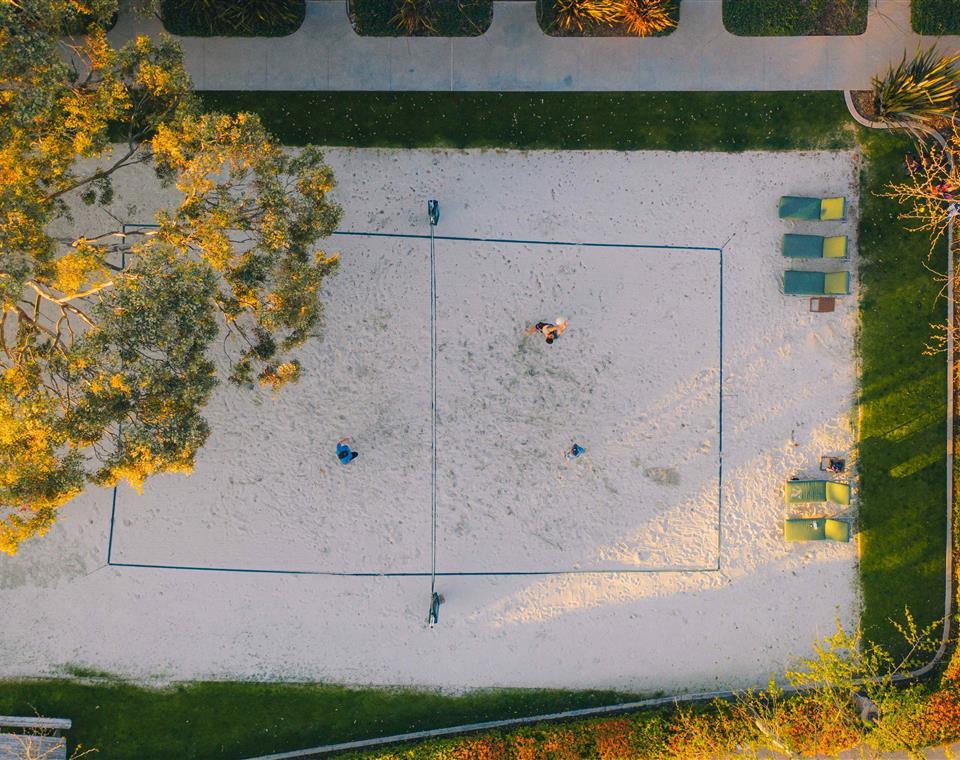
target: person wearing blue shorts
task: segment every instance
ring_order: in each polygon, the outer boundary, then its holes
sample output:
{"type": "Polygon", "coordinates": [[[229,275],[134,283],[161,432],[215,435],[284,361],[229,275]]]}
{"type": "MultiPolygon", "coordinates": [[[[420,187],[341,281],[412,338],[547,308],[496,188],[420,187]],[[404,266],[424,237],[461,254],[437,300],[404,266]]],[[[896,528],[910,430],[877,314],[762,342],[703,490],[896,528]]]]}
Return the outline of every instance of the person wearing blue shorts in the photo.
{"type": "Polygon", "coordinates": [[[555,324],[541,321],[532,326],[526,330],[526,335],[531,335],[536,332],[543,334],[547,344],[552,344],[565,330],[568,324],[567,320],[559,316],[555,324]]]}
{"type": "Polygon", "coordinates": [[[345,465],[350,463],[358,456],[358,452],[352,450],[348,444],[349,438],[344,438],[337,441],[336,454],[341,464],[345,465]]]}

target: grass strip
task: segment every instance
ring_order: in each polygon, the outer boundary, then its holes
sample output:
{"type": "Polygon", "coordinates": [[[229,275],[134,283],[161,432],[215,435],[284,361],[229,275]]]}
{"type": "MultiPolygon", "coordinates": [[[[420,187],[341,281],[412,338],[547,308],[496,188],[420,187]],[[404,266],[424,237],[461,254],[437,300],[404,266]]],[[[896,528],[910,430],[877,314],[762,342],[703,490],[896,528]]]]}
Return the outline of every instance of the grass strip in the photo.
{"type": "Polygon", "coordinates": [[[900,208],[894,200],[878,197],[889,181],[906,177],[904,157],[912,149],[909,140],[887,133],[865,132],[862,138],[865,160],[862,172],[859,236],[861,329],[859,347],[861,361],[860,426],[860,498],[861,584],[864,604],[863,625],[867,637],[903,652],[891,620],[903,621],[906,606],[922,624],[943,617],[946,513],[945,502],[946,371],[944,354],[924,355],[932,325],[945,323],[945,303],[938,297],[941,285],[923,265],[942,272],[946,269],[946,245],[942,245],[928,262],[929,239],[925,234],[907,232],[897,218],[900,208]]]}
{"type": "Polygon", "coordinates": [[[446,696],[433,692],[402,689],[355,689],[337,686],[232,682],[198,682],[159,690],[124,684],[86,684],[65,680],[48,681],[0,681],[0,714],[69,717],[74,721],[68,736],[71,749],[79,744],[100,749],[97,756],[117,760],[204,760],[211,758],[242,758],[343,741],[611,703],[639,698],[610,691],[482,690],[462,696],[446,696]]]}
{"type": "Polygon", "coordinates": [[[592,93],[336,92],[206,92],[201,94],[207,108],[229,111],[249,111],[259,114],[268,128],[282,143],[293,146],[308,144],[365,147],[422,147],[487,148],[730,151],[805,148],[850,148],[857,139],[839,93],[592,93]]]}

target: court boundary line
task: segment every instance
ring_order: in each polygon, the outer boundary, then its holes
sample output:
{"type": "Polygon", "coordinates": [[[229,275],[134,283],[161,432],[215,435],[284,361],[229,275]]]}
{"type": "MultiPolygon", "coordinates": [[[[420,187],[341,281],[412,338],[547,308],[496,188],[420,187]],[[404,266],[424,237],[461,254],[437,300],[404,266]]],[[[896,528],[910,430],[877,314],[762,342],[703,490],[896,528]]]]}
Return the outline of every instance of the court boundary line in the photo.
{"type": "MultiPolygon", "coordinates": [[[[410,233],[392,233],[369,231],[336,230],[329,236],[405,239],[430,241],[432,387],[434,395],[431,408],[434,428],[436,421],[436,359],[435,354],[436,304],[433,241],[438,240],[516,245],[683,252],[718,254],[719,272],[718,286],[719,300],[718,334],[719,342],[718,405],[718,465],[716,557],[712,565],[688,566],[661,566],[645,568],[596,568],[549,570],[435,571],[436,543],[436,462],[437,450],[435,431],[432,443],[432,522],[431,549],[434,566],[430,571],[335,571],[284,569],[154,563],[119,562],[112,559],[117,508],[117,486],[113,486],[106,565],[118,568],[192,571],[271,575],[381,578],[476,577],[647,574],[695,574],[720,572],[722,565],[723,462],[723,388],[724,250],[730,238],[721,247],[582,241],[557,241],[534,239],[444,235],[410,233]]],[[[125,235],[129,229],[157,229],[157,224],[122,223],[122,231],[125,235]]]]}

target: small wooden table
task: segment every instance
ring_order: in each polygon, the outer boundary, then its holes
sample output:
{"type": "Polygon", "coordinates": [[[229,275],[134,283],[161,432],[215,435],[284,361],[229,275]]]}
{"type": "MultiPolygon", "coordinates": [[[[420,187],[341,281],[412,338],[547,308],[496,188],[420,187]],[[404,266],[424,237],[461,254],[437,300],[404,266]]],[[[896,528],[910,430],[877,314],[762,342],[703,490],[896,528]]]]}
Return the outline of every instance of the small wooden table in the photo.
{"type": "Polygon", "coordinates": [[[72,729],[72,721],[68,719],[0,715],[0,758],[17,758],[34,757],[46,760],[67,760],[66,743],[63,737],[57,735],[60,731],[72,729]],[[3,733],[4,728],[18,729],[29,733],[3,733]]]}
{"type": "Polygon", "coordinates": [[[836,300],[832,295],[827,297],[810,297],[809,312],[821,313],[832,312],[835,310],[836,300]]]}

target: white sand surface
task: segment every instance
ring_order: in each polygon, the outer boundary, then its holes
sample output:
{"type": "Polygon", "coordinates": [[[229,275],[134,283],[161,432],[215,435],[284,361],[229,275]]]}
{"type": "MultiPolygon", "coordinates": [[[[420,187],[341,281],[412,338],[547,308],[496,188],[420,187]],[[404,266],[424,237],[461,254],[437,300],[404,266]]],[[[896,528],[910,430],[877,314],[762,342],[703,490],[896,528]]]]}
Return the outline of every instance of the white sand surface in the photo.
{"type": "MultiPolygon", "coordinates": [[[[161,476],[140,494],[119,488],[110,557],[114,563],[281,572],[257,573],[106,565],[112,493],[94,488],[68,507],[49,536],[0,561],[1,675],[51,674],[73,663],[140,679],[267,678],[466,688],[484,686],[601,687],[676,690],[755,684],[809,650],[814,639],[859,618],[856,544],[786,545],[779,526],[787,514],[846,514],[834,506],[788,510],[780,494],[785,478],[816,475],[821,454],[853,454],[855,296],[840,300],[833,314],[810,314],[806,299],[781,295],[780,235],[786,231],[846,234],[855,253],[858,158],[852,153],[746,153],[423,151],[330,149],[326,157],[336,172],[346,231],[425,235],[425,199],[441,200],[439,235],[556,243],[436,240],[437,584],[446,599],[437,628],[426,627],[429,577],[338,577],[327,573],[429,573],[431,560],[432,438],[430,247],[421,237],[336,236],[326,248],[342,252],[342,269],[325,283],[326,326],[301,353],[305,378],[280,395],[220,386],[207,412],[214,431],[191,476],[161,476]],[[850,222],[790,225],[776,218],[780,194],[845,194],[850,202],[850,222]],[[571,326],[553,346],[522,333],[529,324],[563,315],[571,326]],[[360,458],[342,467],[332,451],[341,436],[351,436],[360,458]],[[587,450],[570,462],[562,454],[576,440],[587,450]]],[[[131,223],[148,222],[164,194],[143,174],[118,181],[114,212],[131,223]]],[[[97,212],[81,208],[78,222],[95,220],[97,212]]],[[[821,266],[856,270],[854,261],[821,266]]]]}

